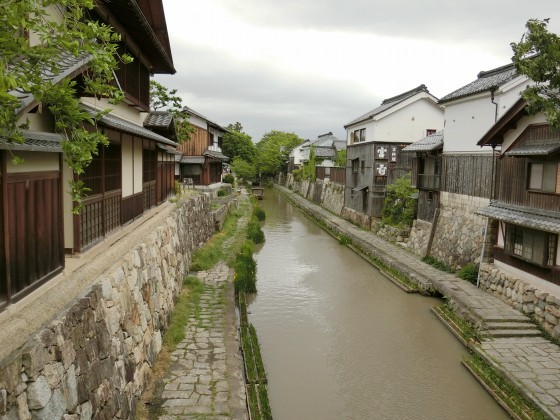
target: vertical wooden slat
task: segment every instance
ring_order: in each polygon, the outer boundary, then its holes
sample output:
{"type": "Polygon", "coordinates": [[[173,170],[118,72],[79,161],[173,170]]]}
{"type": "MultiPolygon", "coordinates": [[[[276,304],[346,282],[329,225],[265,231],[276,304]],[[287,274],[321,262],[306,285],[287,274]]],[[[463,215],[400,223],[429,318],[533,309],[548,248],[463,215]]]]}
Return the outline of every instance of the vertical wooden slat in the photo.
{"type": "MultiPolygon", "coordinates": [[[[37,247],[37,244],[45,244],[45,231],[47,228],[45,220],[37,220],[38,217],[44,217],[45,211],[37,211],[37,195],[41,196],[42,190],[42,183],[45,181],[28,182],[26,186],[26,193],[27,201],[24,210],[26,214],[26,232],[24,242],[26,250],[28,271],[27,276],[27,285],[31,284],[33,280],[41,277],[43,268],[42,263],[44,259],[44,254],[49,251],[37,247]]],[[[45,203],[45,207],[49,204],[45,203]]]]}

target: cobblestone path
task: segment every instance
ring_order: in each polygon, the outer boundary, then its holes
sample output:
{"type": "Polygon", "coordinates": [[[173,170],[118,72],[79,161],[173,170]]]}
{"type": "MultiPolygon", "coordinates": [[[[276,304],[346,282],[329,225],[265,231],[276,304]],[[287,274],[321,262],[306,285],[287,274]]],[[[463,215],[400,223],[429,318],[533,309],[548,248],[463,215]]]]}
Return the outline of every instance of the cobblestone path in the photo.
{"type": "Polygon", "coordinates": [[[211,270],[198,272],[198,277],[204,285],[204,291],[201,297],[199,316],[188,320],[185,339],[178,345],[171,357],[172,364],[164,380],[164,386],[161,396],[163,414],[158,417],[162,420],[181,419],[247,419],[245,390],[234,307],[233,290],[229,268],[225,263],[219,263],[211,270]]]}

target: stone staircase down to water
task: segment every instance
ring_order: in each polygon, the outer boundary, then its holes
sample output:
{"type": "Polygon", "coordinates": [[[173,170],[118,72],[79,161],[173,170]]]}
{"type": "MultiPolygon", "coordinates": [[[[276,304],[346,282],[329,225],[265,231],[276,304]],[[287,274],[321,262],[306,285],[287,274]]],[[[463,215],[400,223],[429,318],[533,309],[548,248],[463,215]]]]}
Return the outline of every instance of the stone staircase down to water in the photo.
{"type": "Polygon", "coordinates": [[[512,319],[506,319],[503,318],[495,320],[485,320],[481,326],[481,335],[486,338],[500,338],[523,337],[537,337],[541,335],[540,331],[535,324],[534,324],[527,318],[526,320],[512,319]]]}

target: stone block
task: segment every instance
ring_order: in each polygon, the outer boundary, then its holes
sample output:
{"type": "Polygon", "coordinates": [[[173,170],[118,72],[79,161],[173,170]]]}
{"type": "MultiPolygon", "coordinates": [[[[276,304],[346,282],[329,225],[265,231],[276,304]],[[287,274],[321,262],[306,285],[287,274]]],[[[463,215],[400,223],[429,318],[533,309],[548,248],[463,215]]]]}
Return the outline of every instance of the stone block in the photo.
{"type": "Polygon", "coordinates": [[[41,409],[45,407],[51,398],[52,392],[50,387],[45,377],[41,375],[35,381],[28,384],[27,392],[27,396],[28,404],[29,408],[33,410],[37,409],[41,409]]]}
{"type": "Polygon", "coordinates": [[[51,360],[51,356],[46,347],[41,343],[32,340],[25,345],[22,351],[22,363],[26,373],[31,378],[35,377],[51,360]]]}
{"type": "Polygon", "coordinates": [[[0,389],[0,416],[1,416],[6,414],[7,406],[7,390],[5,389],[0,389]]]}
{"type": "Polygon", "coordinates": [[[549,313],[545,312],[544,317],[546,321],[547,322],[554,326],[558,325],[558,318],[549,313]]]}
{"type": "Polygon", "coordinates": [[[52,396],[44,408],[41,409],[36,412],[33,412],[33,418],[42,419],[61,419],[67,409],[67,405],[63,395],[59,389],[56,389],[52,394],[52,396]]]}
{"type": "Polygon", "coordinates": [[[47,382],[52,389],[56,388],[62,380],[64,375],[64,366],[60,361],[55,363],[51,363],[45,366],[42,372],[43,375],[47,381],[47,382]]]}
{"type": "Polygon", "coordinates": [[[72,364],[66,373],[63,383],[62,391],[66,400],[68,409],[70,412],[74,412],[78,404],[78,391],[77,386],[76,373],[75,369],[72,364]]]}

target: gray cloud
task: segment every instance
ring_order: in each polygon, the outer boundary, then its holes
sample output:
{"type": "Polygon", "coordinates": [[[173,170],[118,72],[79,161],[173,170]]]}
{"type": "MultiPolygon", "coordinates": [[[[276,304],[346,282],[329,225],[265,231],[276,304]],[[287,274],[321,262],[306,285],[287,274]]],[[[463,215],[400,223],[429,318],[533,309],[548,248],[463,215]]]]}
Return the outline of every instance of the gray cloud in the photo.
{"type": "Polygon", "coordinates": [[[286,0],[280,2],[273,0],[246,0],[235,2],[221,0],[222,5],[253,24],[270,27],[313,29],[337,31],[365,32],[379,35],[432,40],[452,43],[474,42],[485,42],[484,48],[501,51],[508,50],[511,42],[518,42],[525,29],[524,24],[531,18],[551,18],[550,27],[560,28],[560,12],[557,0],[537,0],[521,8],[508,0],[481,0],[457,1],[425,0],[421,1],[401,0],[384,1],[356,0],[316,0],[312,1],[286,0]]]}
{"type": "Polygon", "coordinates": [[[224,126],[237,121],[242,123],[246,132],[252,136],[254,141],[259,141],[263,134],[271,130],[279,130],[293,132],[304,138],[313,138],[322,133],[331,131],[342,139],[345,134],[343,125],[358,115],[377,106],[382,99],[365,92],[357,84],[329,79],[319,75],[301,76],[286,73],[260,62],[241,62],[232,57],[225,57],[222,52],[183,45],[177,46],[181,53],[175,60],[175,64],[181,73],[173,76],[158,75],[155,79],[171,89],[177,89],[183,97],[184,103],[214,121],[224,126]]]}

